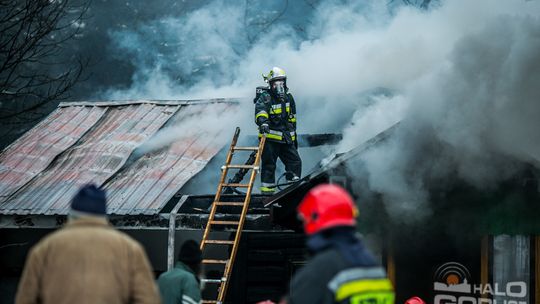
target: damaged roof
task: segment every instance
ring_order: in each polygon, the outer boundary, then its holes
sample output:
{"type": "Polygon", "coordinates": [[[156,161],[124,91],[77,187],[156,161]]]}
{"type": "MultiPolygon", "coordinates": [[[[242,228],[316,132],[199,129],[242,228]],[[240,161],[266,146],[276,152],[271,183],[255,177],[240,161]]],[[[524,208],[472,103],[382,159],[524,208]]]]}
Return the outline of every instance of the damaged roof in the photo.
{"type": "Polygon", "coordinates": [[[205,167],[209,162],[229,140],[228,130],[223,128],[196,128],[196,123],[206,115],[234,111],[239,102],[229,99],[213,99],[193,101],[144,101],[79,102],[63,103],[50,115],[3,151],[0,155],[0,214],[64,215],[68,213],[71,199],[82,184],[93,183],[107,190],[109,214],[129,215],[158,213],[185,183],[205,167]],[[136,153],[142,144],[155,137],[158,130],[171,127],[174,139],[172,143],[144,153],[136,153]]]}
{"type": "Polygon", "coordinates": [[[328,182],[328,174],[333,170],[380,143],[386,140],[395,132],[399,125],[399,122],[398,122],[372,138],[347,152],[333,155],[325,161],[319,163],[318,167],[314,169],[311,173],[302,178],[299,182],[274,195],[265,202],[265,207],[269,207],[277,203],[288,201],[289,202],[293,201],[299,203],[299,198],[301,199],[309,190],[318,184],[328,182]]]}

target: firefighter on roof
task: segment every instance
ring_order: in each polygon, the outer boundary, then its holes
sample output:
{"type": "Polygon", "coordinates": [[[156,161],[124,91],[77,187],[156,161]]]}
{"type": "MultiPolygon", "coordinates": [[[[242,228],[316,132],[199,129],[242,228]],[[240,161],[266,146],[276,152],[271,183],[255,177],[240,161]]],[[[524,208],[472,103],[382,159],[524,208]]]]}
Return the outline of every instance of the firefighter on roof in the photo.
{"type": "Polygon", "coordinates": [[[259,128],[259,138],[266,134],[266,142],[262,156],[261,181],[261,193],[273,193],[275,190],[275,171],[277,158],[279,157],[285,166],[287,182],[298,180],[301,174],[301,160],[297,150],[296,119],[296,105],[293,97],[288,91],[286,83],[287,76],[282,68],[274,67],[268,74],[263,76],[269,87],[258,94],[255,100],[255,121],[259,128]]]}

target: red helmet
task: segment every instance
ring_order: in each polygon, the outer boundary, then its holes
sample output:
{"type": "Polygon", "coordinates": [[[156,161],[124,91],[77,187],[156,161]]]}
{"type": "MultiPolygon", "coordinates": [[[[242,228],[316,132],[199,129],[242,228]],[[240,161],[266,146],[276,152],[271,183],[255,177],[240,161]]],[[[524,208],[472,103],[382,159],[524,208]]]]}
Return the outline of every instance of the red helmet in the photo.
{"type": "Polygon", "coordinates": [[[336,185],[324,184],[315,187],[308,192],[298,207],[298,212],[304,223],[304,230],[306,234],[310,235],[326,229],[338,226],[355,226],[356,223],[355,218],[358,213],[351,196],[342,188],[336,185]]]}
{"type": "Polygon", "coordinates": [[[405,302],[405,304],[426,304],[422,299],[416,296],[414,297],[412,297],[405,302]]]}

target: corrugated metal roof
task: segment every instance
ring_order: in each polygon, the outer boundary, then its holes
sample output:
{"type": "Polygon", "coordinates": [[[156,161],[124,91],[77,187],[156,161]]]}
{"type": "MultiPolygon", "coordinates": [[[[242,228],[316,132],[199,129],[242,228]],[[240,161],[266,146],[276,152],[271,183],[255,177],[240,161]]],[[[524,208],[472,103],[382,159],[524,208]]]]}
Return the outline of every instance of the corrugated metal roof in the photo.
{"type": "Polygon", "coordinates": [[[44,120],[35,127],[25,134],[6,149],[4,153],[0,154],[0,203],[6,199],[21,187],[27,183],[46,168],[58,155],[71,146],[95,124],[102,116],[105,112],[107,108],[89,107],[70,107],[72,108],[57,109],[44,120]]]}
{"type": "Polygon", "coordinates": [[[68,214],[70,200],[81,185],[91,182],[108,189],[109,213],[122,214],[149,214],[158,212],[181,187],[188,180],[201,170],[225,143],[220,129],[202,132],[199,128],[194,128],[192,120],[195,114],[204,116],[210,107],[214,109],[221,107],[222,112],[232,107],[230,102],[214,101],[201,102],[167,101],[161,104],[157,101],[115,102],[108,103],[102,102],[97,106],[89,106],[84,103],[63,104],[45,120],[0,154],[0,192],[3,199],[0,203],[0,214],[68,214]],[[163,126],[172,122],[182,137],[170,146],[126,164],[135,149],[154,135],[163,126]]]}
{"type": "Polygon", "coordinates": [[[231,109],[232,105],[225,104],[183,107],[175,117],[174,131],[180,133],[173,144],[164,150],[149,154],[138,159],[124,171],[117,175],[105,185],[109,199],[109,214],[152,214],[158,212],[174,195],[184,184],[204,168],[207,164],[230,139],[230,134],[225,134],[226,128],[217,127],[211,128],[196,128],[191,126],[194,121],[209,111],[218,112],[224,112],[231,109]]]}

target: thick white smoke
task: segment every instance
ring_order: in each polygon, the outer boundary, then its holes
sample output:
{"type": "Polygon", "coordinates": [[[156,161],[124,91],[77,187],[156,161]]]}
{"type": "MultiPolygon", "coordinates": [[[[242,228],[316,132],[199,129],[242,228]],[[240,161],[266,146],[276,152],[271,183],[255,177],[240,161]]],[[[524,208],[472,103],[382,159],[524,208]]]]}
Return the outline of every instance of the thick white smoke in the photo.
{"type": "Polygon", "coordinates": [[[419,77],[403,87],[400,95],[409,105],[397,135],[394,139],[366,153],[363,157],[368,168],[371,189],[382,193],[388,203],[392,204],[391,212],[401,216],[420,212],[424,214],[429,214],[427,191],[429,185],[445,182],[448,178],[457,177],[479,188],[496,187],[498,182],[508,178],[520,169],[520,163],[533,161],[540,156],[538,134],[540,107],[538,100],[540,96],[540,33],[540,7],[538,2],[505,1],[494,4],[480,1],[466,4],[454,1],[429,14],[434,29],[439,28],[439,33],[448,33],[447,27],[441,26],[441,19],[454,20],[453,35],[446,35],[448,46],[444,55],[419,77]]]}
{"type": "MultiPolygon", "coordinates": [[[[222,104],[216,104],[215,107],[209,106],[205,107],[204,111],[201,111],[202,106],[187,107],[180,109],[181,113],[180,117],[173,117],[173,121],[171,122],[142,144],[134,151],[134,157],[139,157],[148,153],[154,152],[164,147],[169,146],[175,142],[181,141],[193,137],[199,137],[214,136],[221,133],[209,132],[213,130],[201,123],[201,119],[205,120],[207,124],[216,125],[218,124],[223,126],[220,130],[229,130],[231,135],[234,128],[230,127],[235,123],[235,116],[234,111],[223,111],[226,107],[222,104]],[[181,120],[180,124],[177,120],[181,120]]],[[[224,137],[230,135],[223,132],[224,137]]],[[[227,140],[221,140],[224,145],[227,140]]]]}
{"type": "MultiPolygon", "coordinates": [[[[540,5],[538,1],[511,0],[505,1],[477,0],[438,1],[427,11],[412,7],[390,8],[386,0],[357,4],[345,1],[323,1],[310,12],[302,37],[287,23],[275,23],[254,40],[246,27],[246,8],[235,1],[216,1],[179,19],[160,20],[134,31],[114,33],[121,51],[138,60],[141,68],[135,75],[133,86],[125,90],[112,90],[104,94],[116,98],[184,99],[189,98],[252,97],[256,86],[263,84],[260,74],[275,66],[283,67],[288,73],[288,84],[298,103],[300,133],[343,132],[344,138],[337,151],[347,151],[398,121],[402,121],[396,135],[390,140],[362,156],[366,164],[370,189],[381,193],[395,214],[427,208],[426,183],[455,175],[478,187],[484,187],[506,177],[517,169],[513,160],[527,161],[540,155],[540,143],[537,133],[540,110],[540,5]],[[179,46],[162,45],[170,40],[179,46]]],[[[248,100],[242,110],[247,120],[238,124],[249,126],[253,108],[248,100]]]]}

